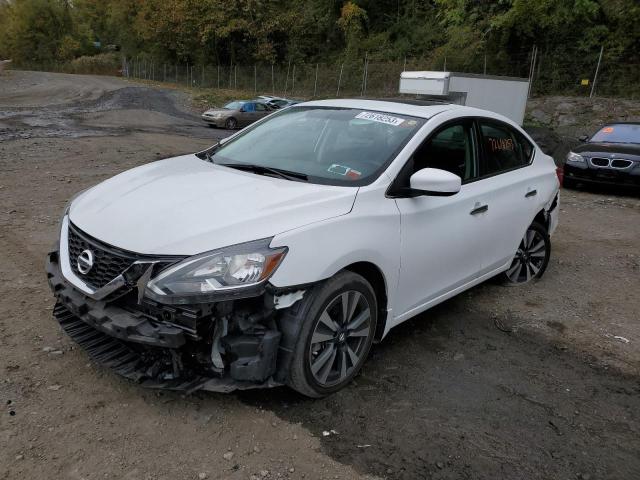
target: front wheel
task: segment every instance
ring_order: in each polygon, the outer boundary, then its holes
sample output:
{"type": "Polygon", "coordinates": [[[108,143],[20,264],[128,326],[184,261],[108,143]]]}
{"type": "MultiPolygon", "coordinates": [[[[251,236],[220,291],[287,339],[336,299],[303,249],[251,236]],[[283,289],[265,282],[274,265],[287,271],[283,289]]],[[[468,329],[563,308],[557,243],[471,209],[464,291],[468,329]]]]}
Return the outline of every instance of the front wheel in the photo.
{"type": "Polygon", "coordinates": [[[235,118],[231,117],[232,118],[228,118],[225,123],[225,128],[231,130],[233,130],[237,128],[237,121],[235,118]]]}
{"type": "Polygon", "coordinates": [[[360,370],[369,352],[375,334],[377,319],[377,304],[374,292],[370,284],[360,275],[347,271],[343,271],[327,281],[309,300],[312,304],[306,312],[306,318],[302,319],[303,325],[295,347],[288,384],[292,388],[309,397],[320,398],[336,391],[347,385],[360,370]]]}
{"type": "Polygon", "coordinates": [[[550,256],[551,246],[549,234],[544,226],[534,221],[528,228],[519,246],[511,265],[502,275],[504,282],[509,285],[517,285],[526,283],[540,278],[544,273],[547,267],[550,256]]]}

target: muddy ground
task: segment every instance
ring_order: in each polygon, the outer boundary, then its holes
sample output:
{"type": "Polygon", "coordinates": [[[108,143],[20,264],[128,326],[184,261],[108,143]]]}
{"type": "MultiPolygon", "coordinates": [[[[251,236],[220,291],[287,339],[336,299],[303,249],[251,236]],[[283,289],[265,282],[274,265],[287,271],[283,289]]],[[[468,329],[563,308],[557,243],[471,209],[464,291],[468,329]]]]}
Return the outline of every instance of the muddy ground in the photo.
{"type": "Polygon", "coordinates": [[[227,133],[203,126],[188,106],[190,100],[178,92],[150,88],[112,78],[16,72],[0,77],[0,397],[0,478],[141,479],[260,478],[519,479],[640,479],[640,199],[637,193],[595,190],[563,191],[560,227],[553,239],[553,259],[541,282],[521,288],[507,288],[488,282],[398,327],[373,351],[362,374],[346,389],[324,400],[308,400],[285,388],[228,395],[200,394],[188,396],[144,390],[97,367],[63,335],[51,316],[53,303],[43,272],[44,255],[57,236],[58,217],[72,194],[135,165],[203,148],[227,133]]]}

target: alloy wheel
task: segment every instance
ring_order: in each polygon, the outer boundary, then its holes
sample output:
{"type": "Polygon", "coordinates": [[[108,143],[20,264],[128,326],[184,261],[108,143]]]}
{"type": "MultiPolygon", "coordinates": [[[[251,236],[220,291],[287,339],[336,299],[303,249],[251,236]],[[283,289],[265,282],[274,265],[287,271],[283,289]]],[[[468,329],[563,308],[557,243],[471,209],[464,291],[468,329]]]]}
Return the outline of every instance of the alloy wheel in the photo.
{"type": "Polygon", "coordinates": [[[525,283],[537,277],[543,269],[547,255],[547,241],[543,234],[536,229],[530,227],[525,234],[520,244],[517,252],[510,267],[505,273],[506,277],[513,283],[525,283]]]}
{"type": "Polygon", "coordinates": [[[344,381],[360,363],[366,353],[368,340],[372,333],[371,308],[365,296],[358,291],[350,290],[339,294],[329,301],[316,323],[311,339],[308,358],[310,371],[316,382],[324,387],[329,387],[344,381]]]}

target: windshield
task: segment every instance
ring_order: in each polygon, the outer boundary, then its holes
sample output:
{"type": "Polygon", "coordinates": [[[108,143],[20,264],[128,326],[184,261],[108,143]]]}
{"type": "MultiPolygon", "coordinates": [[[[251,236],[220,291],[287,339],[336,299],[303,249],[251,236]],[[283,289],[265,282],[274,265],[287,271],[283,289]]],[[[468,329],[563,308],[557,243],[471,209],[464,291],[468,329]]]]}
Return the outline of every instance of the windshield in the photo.
{"type": "Polygon", "coordinates": [[[237,101],[226,104],[223,108],[231,110],[238,110],[243,106],[244,102],[237,101]]]}
{"type": "Polygon", "coordinates": [[[604,127],[593,136],[590,140],[590,142],[619,143],[636,143],[640,144],[640,124],[616,124],[610,125],[604,127]]]}
{"type": "Polygon", "coordinates": [[[379,175],[411,137],[417,132],[425,120],[407,116],[375,112],[357,109],[300,106],[287,109],[271,115],[267,120],[249,129],[214,151],[211,159],[214,163],[231,166],[235,164],[254,165],[296,173],[306,177],[306,181],[324,184],[357,186],[369,184],[379,175]]]}

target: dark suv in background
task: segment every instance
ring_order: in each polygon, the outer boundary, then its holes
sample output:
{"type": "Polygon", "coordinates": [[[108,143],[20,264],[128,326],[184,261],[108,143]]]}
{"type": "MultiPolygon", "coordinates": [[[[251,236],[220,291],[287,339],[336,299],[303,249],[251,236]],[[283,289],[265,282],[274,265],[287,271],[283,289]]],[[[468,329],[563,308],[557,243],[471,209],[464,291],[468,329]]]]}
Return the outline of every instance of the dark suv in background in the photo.
{"type": "Polygon", "coordinates": [[[564,168],[564,186],[569,187],[576,186],[579,182],[640,186],[640,123],[613,123],[602,126],[592,137],[584,136],[580,138],[582,143],[570,151],[567,156],[564,168]]]}

